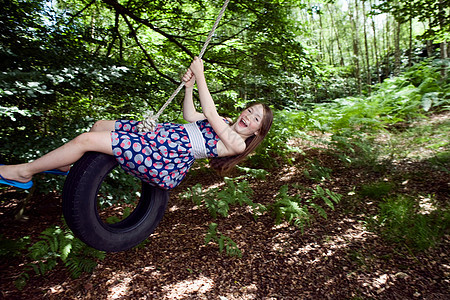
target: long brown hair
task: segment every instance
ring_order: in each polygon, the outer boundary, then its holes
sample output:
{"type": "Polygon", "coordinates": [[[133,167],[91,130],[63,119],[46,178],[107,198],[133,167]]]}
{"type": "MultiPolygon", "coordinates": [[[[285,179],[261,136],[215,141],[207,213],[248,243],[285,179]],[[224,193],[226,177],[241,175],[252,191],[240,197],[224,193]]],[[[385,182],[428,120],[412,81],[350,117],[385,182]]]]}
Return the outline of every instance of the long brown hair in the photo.
{"type": "Polygon", "coordinates": [[[234,156],[224,157],[218,157],[210,159],[210,166],[214,169],[220,174],[224,174],[228,172],[236,165],[242,161],[253,151],[257,148],[257,147],[263,140],[268,133],[271,127],[273,120],[273,113],[270,107],[265,104],[261,103],[253,103],[246,108],[258,105],[262,105],[264,110],[263,118],[261,124],[260,128],[257,135],[253,135],[249,137],[245,140],[246,148],[244,152],[240,154],[234,156]]]}

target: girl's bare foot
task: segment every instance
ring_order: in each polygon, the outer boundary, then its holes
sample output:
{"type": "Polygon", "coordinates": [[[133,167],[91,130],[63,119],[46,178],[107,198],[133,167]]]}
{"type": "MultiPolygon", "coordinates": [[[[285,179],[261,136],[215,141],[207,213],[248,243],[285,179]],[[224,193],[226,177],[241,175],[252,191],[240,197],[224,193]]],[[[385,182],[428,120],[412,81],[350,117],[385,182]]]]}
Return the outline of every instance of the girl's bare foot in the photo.
{"type": "Polygon", "coordinates": [[[70,170],[71,166],[69,165],[70,166],[65,166],[60,168],[56,168],[59,170],[63,172],[66,172],[70,170]]]}
{"type": "Polygon", "coordinates": [[[4,179],[25,183],[31,180],[32,178],[32,174],[27,173],[26,170],[25,165],[27,164],[21,164],[19,165],[8,165],[0,166],[0,174],[4,179]]]}

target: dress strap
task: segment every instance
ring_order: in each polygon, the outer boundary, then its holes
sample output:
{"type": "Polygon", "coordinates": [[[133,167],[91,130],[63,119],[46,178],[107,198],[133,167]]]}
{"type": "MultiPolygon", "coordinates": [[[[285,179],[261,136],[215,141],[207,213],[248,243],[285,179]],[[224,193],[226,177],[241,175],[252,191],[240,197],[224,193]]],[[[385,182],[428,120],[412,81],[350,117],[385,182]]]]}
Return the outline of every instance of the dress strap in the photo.
{"type": "Polygon", "coordinates": [[[204,138],[201,132],[196,123],[197,122],[192,122],[194,123],[183,124],[184,128],[185,127],[189,137],[192,146],[193,154],[194,158],[197,159],[206,158],[208,157],[205,143],[206,143],[204,138]]]}

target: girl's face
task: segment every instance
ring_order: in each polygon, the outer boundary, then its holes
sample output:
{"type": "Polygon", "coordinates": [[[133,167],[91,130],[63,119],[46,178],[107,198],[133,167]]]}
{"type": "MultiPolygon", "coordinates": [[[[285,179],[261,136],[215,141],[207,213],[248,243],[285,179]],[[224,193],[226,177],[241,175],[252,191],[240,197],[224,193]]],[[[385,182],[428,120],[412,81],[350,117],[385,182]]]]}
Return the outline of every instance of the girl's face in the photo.
{"type": "Polygon", "coordinates": [[[245,109],[239,116],[235,125],[236,132],[243,135],[250,136],[254,134],[257,135],[262,123],[263,118],[264,114],[264,107],[260,104],[258,104],[245,109]]]}

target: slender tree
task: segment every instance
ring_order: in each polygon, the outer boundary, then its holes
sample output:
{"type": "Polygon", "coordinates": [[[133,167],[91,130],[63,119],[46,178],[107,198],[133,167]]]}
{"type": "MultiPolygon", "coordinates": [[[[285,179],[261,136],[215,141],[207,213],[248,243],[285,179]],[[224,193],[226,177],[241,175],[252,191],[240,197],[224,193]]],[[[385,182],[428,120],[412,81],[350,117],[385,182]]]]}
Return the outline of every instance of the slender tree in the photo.
{"type": "Polygon", "coordinates": [[[371,93],[371,76],[370,67],[369,50],[367,32],[367,15],[365,9],[365,4],[366,3],[362,2],[362,11],[364,18],[363,26],[364,36],[365,53],[366,65],[366,82],[369,94],[371,93]]]}
{"type": "Polygon", "coordinates": [[[355,77],[357,81],[358,85],[358,92],[361,93],[362,91],[362,87],[361,76],[359,47],[359,32],[358,28],[359,24],[358,19],[359,19],[358,8],[358,0],[354,0],[354,9],[349,9],[349,14],[352,25],[352,35],[353,57],[354,67],[355,73],[355,77]]]}
{"type": "Polygon", "coordinates": [[[337,14],[335,9],[335,5],[333,5],[333,6],[328,3],[327,2],[326,6],[329,13],[332,26],[332,30],[334,31],[336,41],[339,54],[339,63],[340,67],[345,65],[344,55],[342,49],[339,31],[339,29],[336,25],[335,21],[335,17],[337,14]],[[333,12],[332,10],[333,7],[333,12]]]}

